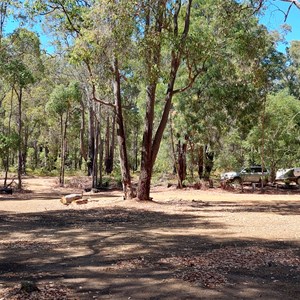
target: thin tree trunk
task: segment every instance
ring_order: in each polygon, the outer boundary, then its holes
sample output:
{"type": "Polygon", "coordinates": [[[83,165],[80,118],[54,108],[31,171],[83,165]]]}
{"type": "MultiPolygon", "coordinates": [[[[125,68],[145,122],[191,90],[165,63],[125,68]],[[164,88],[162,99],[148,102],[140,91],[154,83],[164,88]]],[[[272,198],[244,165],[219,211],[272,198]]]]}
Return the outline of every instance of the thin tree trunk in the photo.
{"type": "Polygon", "coordinates": [[[139,132],[139,128],[136,128],[134,136],[134,148],[133,150],[134,154],[133,152],[134,158],[134,171],[137,171],[138,167],[138,140],[139,132]]]}
{"type": "Polygon", "coordinates": [[[261,164],[262,170],[261,187],[261,191],[264,192],[265,177],[264,172],[264,164],[265,166],[264,157],[265,137],[265,119],[266,101],[266,97],[265,95],[263,102],[263,109],[261,119],[261,130],[262,134],[261,141],[261,164]]]}
{"type": "Polygon", "coordinates": [[[199,179],[201,180],[204,176],[204,147],[201,145],[198,151],[198,171],[199,179]]]}
{"type": "Polygon", "coordinates": [[[173,173],[176,174],[177,174],[177,168],[178,170],[177,163],[177,158],[175,148],[174,137],[173,124],[173,120],[171,116],[171,114],[169,119],[170,129],[170,133],[171,145],[173,160],[173,173]]]}
{"type": "Polygon", "coordinates": [[[89,105],[89,133],[88,152],[88,159],[87,164],[88,172],[88,176],[91,176],[93,172],[93,162],[95,154],[94,155],[95,143],[95,120],[94,115],[93,104],[92,101],[89,105]]]}
{"type": "Polygon", "coordinates": [[[24,136],[23,141],[24,141],[23,145],[22,154],[22,174],[25,175],[26,175],[27,158],[28,150],[28,144],[29,132],[29,128],[25,126],[24,129],[24,136]]]}
{"type": "MultiPolygon", "coordinates": [[[[8,136],[10,136],[11,132],[11,123],[13,107],[13,93],[14,89],[12,87],[11,91],[10,106],[10,111],[8,123],[8,136]]],[[[7,184],[8,173],[9,169],[9,165],[10,151],[7,151],[7,154],[5,162],[5,171],[4,186],[8,185],[7,184]]]]}
{"type": "Polygon", "coordinates": [[[63,171],[64,163],[64,132],[64,128],[63,115],[60,116],[61,134],[61,142],[60,159],[61,157],[60,166],[60,175],[59,180],[60,186],[63,186],[64,184],[63,175],[64,169],[63,171]]]}
{"type": "Polygon", "coordinates": [[[113,65],[112,65],[114,73],[113,88],[115,103],[116,112],[117,132],[118,141],[119,145],[120,163],[122,178],[123,190],[125,199],[129,199],[133,197],[133,192],[131,183],[131,179],[128,161],[126,142],[126,138],[123,120],[122,106],[121,99],[120,80],[120,76],[117,58],[114,58],[113,65]]]}
{"type": "Polygon", "coordinates": [[[115,140],[116,122],[116,115],[114,112],[113,116],[112,129],[111,137],[110,150],[109,157],[110,155],[110,167],[109,172],[110,174],[113,170],[114,165],[115,147],[115,140]]]}
{"type": "Polygon", "coordinates": [[[190,167],[190,172],[192,180],[194,181],[194,166],[195,162],[194,151],[194,146],[193,142],[189,139],[190,153],[191,160],[190,167]]]}
{"type": "Polygon", "coordinates": [[[60,186],[64,186],[65,180],[65,161],[66,157],[67,141],[67,131],[69,115],[69,113],[67,110],[65,121],[63,121],[63,115],[61,115],[61,161],[60,180],[60,186]]]}
{"type": "Polygon", "coordinates": [[[183,187],[183,182],[186,178],[186,161],[187,143],[187,136],[185,137],[185,141],[186,142],[182,143],[179,141],[177,146],[178,160],[177,164],[178,168],[177,167],[178,181],[178,188],[182,189],[183,187]]]}
{"type": "Polygon", "coordinates": [[[101,132],[100,130],[99,140],[100,144],[99,142],[99,168],[98,166],[99,170],[99,185],[102,185],[103,183],[103,165],[104,149],[104,141],[101,137],[101,132]]]}
{"type": "Polygon", "coordinates": [[[94,155],[92,171],[92,178],[93,178],[92,182],[92,186],[93,188],[97,188],[98,186],[98,162],[99,144],[99,136],[100,128],[98,120],[96,120],[95,129],[96,130],[95,135],[95,144],[94,155]]]}
{"type": "Polygon", "coordinates": [[[34,169],[38,169],[37,168],[39,164],[39,146],[37,142],[38,141],[34,141],[33,143],[34,147],[33,145],[34,149],[34,161],[33,166],[34,164],[34,169]]]}
{"type": "Polygon", "coordinates": [[[110,152],[110,118],[108,114],[106,121],[106,126],[105,143],[105,170],[107,174],[109,174],[111,173],[111,169],[110,152]]]}
{"type": "Polygon", "coordinates": [[[214,152],[212,151],[208,151],[208,146],[206,146],[205,153],[205,172],[204,176],[206,180],[210,180],[211,171],[212,171],[214,163],[214,152]]]}
{"type": "Polygon", "coordinates": [[[18,128],[19,140],[18,159],[18,189],[22,189],[22,165],[23,167],[22,156],[22,93],[23,91],[21,87],[19,90],[19,92],[17,92],[18,104],[18,128]]]}
{"type": "Polygon", "coordinates": [[[85,128],[85,108],[84,103],[81,99],[80,101],[81,107],[81,120],[80,137],[80,151],[81,157],[83,157],[87,162],[87,150],[85,144],[84,138],[85,128]]]}

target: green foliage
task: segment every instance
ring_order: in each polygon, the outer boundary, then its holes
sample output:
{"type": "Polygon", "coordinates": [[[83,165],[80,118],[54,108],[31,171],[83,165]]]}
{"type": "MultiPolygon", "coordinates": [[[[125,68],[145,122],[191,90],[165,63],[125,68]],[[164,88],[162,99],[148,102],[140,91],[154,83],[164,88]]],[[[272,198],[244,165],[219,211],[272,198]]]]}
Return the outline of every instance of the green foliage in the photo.
{"type": "MultiPolygon", "coordinates": [[[[113,59],[118,57],[121,80],[121,91],[130,165],[135,167],[136,161],[140,162],[140,147],[142,141],[143,119],[146,108],[145,101],[147,94],[146,86],[156,82],[153,132],[157,129],[165,103],[165,97],[171,75],[170,68],[171,54],[179,55],[181,62],[175,84],[175,91],[189,87],[184,93],[175,93],[171,116],[176,145],[178,141],[184,142],[185,135],[189,135],[188,164],[196,164],[197,159],[192,157],[202,145],[209,145],[209,149],[215,153],[215,170],[236,169],[245,164],[259,163],[261,159],[261,145],[265,142],[264,151],[266,164],[275,168],[291,166],[299,161],[299,104],[290,94],[300,100],[300,42],[294,42],[289,49],[287,60],[273,49],[277,38],[259,24],[248,1],[247,5],[236,1],[193,0],[189,35],[183,44],[182,39],[186,1],[181,1],[178,28],[174,28],[174,13],[179,1],[125,1],[29,0],[25,3],[33,15],[40,13],[44,14],[43,24],[63,52],[57,52],[55,58],[48,55],[41,55],[39,38],[31,31],[19,28],[9,36],[1,36],[0,55],[0,115],[3,121],[0,127],[0,152],[3,159],[9,150],[13,155],[19,140],[18,135],[7,133],[16,131],[16,90],[23,89],[22,114],[23,145],[27,134],[28,161],[31,169],[35,168],[36,151],[38,151],[38,170],[57,173],[60,165],[60,129],[57,117],[65,116],[68,127],[67,149],[66,158],[71,173],[75,161],[81,159],[79,137],[80,129],[84,130],[84,142],[88,144],[88,109],[94,105],[91,100],[94,92],[100,99],[112,103],[113,95],[111,85],[113,59]],[[265,103],[265,132],[263,141],[261,120],[264,114],[265,103]],[[86,127],[82,127],[82,115],[86,118],[86,127]],[[162,24],[161,31],[157,28],[160,16],[162,24]],[[288,91],[279,91],[286,86],[288,91]],[[87,64],[91,69],[83,68],[87,64]]],[[[159,175],[173,172],[173,158],[171,154],[170,135],[167,131],[154,170],[159,175]]],[[[100,122],[102,140],[105,135],[105,117],[113,113],[101,105],[101,112],[95,111],[95,116],[100,122]]],[[[121,181],[117,168],[114,175],[121,181]]],[[[255,7],[259,1],[251,1],[255,7]]],[[[6,1],[15,4],[19,1],[6,1]]]]}
{"type": "Polygon", "coordinates": [[[57,114],[61,116],[65,113],[66,113],[69,107],[69,94],[65,86],[64,85],[60,85],[56,87],[55,88],[50,95],[50,99],[46,106],[46,111],[51,112],[49,113],[57,114]]]}
{"type": "Polygon", "coordinates": [[[0,152],[1,154],[5,153],[9,150],[16,150],[18,146],[19,141],[19,137],[17,133],[14,132],[9,135],[5,135],[1,133],[0,134],[0,152]]]}
{"type": "Polygon", "coordinates": [[[300,135],[300,102],[292,96],[285,90],[283,90],[274,95],[270,95],[267,99],[264,129],[264,141],[261,140],[263,137],[261,131],[262,126],[260,123],[251,130],[247,139],[249,146],[255,149],[256,160],[260,155],[260,145],[264,142],[264,152],[266,164],[274,168],[292,167],[292,166],[297,165],[300,157],[299,149],[300,135]]]}

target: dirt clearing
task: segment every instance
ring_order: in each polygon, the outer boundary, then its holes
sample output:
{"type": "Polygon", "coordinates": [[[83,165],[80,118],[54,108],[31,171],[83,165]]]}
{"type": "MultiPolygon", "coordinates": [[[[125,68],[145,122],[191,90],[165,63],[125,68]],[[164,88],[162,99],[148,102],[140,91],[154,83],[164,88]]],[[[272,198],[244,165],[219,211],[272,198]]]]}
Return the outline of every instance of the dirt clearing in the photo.
{"type": "Polygon", "coordinates": [[[300,191],[266,194],[225,192],[220,189],[179,191],[173,188],[157,187],[152,191],[153,202],[124,201],[120,191],[107,191],[94,194],[85,192],[83,197],[89,201],[85,204],[63,205],[59,200],[64,194],[80,193],[83,189],[59,188],[53,178],[26,178],[24,187],[31,192],[9,195],[0,195],[0,299],[181,299],[300,299],[300,191]],[[19,289],[24,281],[35,282],[40,290],[29,293],[19,289]]]}

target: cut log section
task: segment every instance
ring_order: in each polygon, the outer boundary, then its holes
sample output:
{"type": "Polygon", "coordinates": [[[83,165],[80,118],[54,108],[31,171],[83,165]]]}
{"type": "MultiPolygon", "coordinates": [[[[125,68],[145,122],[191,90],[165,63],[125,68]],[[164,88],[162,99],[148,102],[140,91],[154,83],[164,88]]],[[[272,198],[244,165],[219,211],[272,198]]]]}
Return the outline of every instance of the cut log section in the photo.
{"type": "Polygon", "coordinates": [[[70,195],[66,195],[62,197],[60,201],[65,205],[67,205],[73,202],[73,201],[80,200],[84,200],[82,199],[83,195],[81,194],[68,194],[70,195]]]}

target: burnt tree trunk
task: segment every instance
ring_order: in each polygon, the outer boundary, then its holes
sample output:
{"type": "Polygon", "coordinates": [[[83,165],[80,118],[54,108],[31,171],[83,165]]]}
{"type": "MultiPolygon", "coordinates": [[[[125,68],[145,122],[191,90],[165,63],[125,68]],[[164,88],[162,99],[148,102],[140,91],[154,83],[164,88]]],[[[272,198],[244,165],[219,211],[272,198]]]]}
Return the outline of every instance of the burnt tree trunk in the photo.
{"type": "Polygon", "coordinates": [[[111,174],[111,173],[113,170],[114,157],[115,131],[115,115],[113,115],[112,120],[112,124],[110,127],[110,120],[111,120],[109,116],[107,116],[106,125],[106,133],[105,152],[105,170],[106,174],[111,174]]]}
{"type": "Polygon", "coordinates": [[[205,156],[205,174],[204,178],[207,180],[211,179],[210,178],[210,175],[213,168],[214,162],[214,152],[212,151],[208,151],[206,147],[205,156]]]}
{"type": "Polygon", "coordinates": [[[186,178],[186,170],[187,166],[186,162],[187,144],[187,135],[185,138],[185,142],[181,143],[180,140],[177,145],[177,158],[178,158],[177,162],[177,166],[178,184],[178,188],[182,189],[183,187],[183,182],[186,178]]]}
{"type": "Polygon", "coordinates": [[[202,178],[203,180],[204,174],[204,150],[203,146],[200,146],[198,150],[198,173],[200,181],[202,178]]]}

